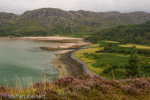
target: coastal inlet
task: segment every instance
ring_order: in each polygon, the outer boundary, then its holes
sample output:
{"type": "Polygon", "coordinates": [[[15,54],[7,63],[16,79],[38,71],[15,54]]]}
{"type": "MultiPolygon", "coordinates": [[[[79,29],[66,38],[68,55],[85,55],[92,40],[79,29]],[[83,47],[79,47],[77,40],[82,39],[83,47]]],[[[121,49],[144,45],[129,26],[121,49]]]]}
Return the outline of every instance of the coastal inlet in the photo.
{"type": "Polygon", "coordinates": [[[35,41],[19,39],[0,39],[0,80],[0,85],[9,84],[13,84],[14,82],[15,81],[19,79],[21,82],[22,83],[27,83],[26,80],[27,82],[30,78],[33,82],[38,81],[42,81],[44,76],[48,76],[48,80],[51,81],[54,79],[58,78],[58,72],[56,68],[50,63],[56,56],[54,51],[45,51],[39,48],[41,46],[49,46],[64,45],[60,43],[51,42],[35,41]]]}
{"type": "Polygon", "coordinates": [[[68,57],[70,57],[70,53],[79,48],[89,44],[82,39],[78,38],[74,38],[54,37],[25,37],[21,38],[0,38],[0,85],[9,84],[13,84],[14,82],[15,81],[19,79],[20,82],[24,84],[29,80],[29,78],[34,82],[43,80],[43,77],[47,77],[48,81],[52,81],[57,78],[61,76],[77,76],[81,74],[82,74],[82,66],[79,64],[75,64],[73,60],[68,57]]]}

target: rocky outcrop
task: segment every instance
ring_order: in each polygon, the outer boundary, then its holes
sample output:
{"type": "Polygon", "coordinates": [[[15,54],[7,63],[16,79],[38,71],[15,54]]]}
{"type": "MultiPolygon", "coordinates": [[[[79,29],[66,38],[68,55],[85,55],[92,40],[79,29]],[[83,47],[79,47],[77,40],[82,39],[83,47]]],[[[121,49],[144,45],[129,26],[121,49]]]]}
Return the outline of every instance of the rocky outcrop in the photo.
{"type": "Polygon", "coordinates": [[[73,15],[70,13],[66,11],[60,9],[48,8],[42,8],[44,9],[39,9],[31,11],[27,11],[22,15],[23,17],[28,19],[29,18],[39,18],[39,19],[43,18],[56,17],[60,17],[61,19],[61,17],[69,19],[73,18],[73,15]]]}
{"type": "Polygon", "coordinates": [[[0,12],[0,19],[13,20],[15,20],[18,16],[12,13],[10,13],[0,12]]]}
{"type": "Polygon", "coordinates": [[[3,31],[3,34],[13,35],[13,34],[21,36],[24,35],[26,36],[31,34],[27,34],[29,33],[33,34],[35,35],[40,32],[40,35],[49,35],[50,33],[57,34],[75,33],[82,32],[93,32],[93,30],[97,30],[102,28],[106,28],[114,25],[125,24],[133,24],[142,23],[150,20],[150,13],[142,12],[123,13],[115,12],[95,12],[79,10],[80,11],[65,11],[60,9],[48,8],[41,8],[43,9],[38,9],[30,11],[27,11],[21,15],[17,15],[10,13],[1,12],[0,15],[0,25],[5,27],[5,30],[4,28],[0,28],[0,36],[3,31]],[[10,31],[5,33],[4,32],[8,30],[10,31]],[[23,29],[26,28],[30,30],[23,29]],[[10,33],[12,34],[7,34],[10,33]],[[23,34],[18,34],[21,33],[23,34]]]}

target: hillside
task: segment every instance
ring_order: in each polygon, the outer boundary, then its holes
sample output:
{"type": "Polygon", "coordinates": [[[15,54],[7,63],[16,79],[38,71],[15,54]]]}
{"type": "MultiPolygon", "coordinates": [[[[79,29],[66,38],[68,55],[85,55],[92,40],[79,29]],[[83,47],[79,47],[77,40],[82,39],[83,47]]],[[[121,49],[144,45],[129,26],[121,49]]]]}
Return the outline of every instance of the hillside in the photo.
{"type": "Polygon", "coordinates": [[[59,79],[52,83],[44,82],[46,83],[37,82],[30,87],[21,89],[17,85],[17,88],[9,88],[5,86],[1,87],[0,88],[0,99],[4,98],[7,99],[16,98],[18,100],[22,100],[17,98],[20,98],[30,100],[76,100],[148,100],[150,97],[150,80],[149,78],[145,78],[141,79],[141,78],[136,79],[132,79],[118,80],[120,81],[114,80],[107,80],[101,77],[97,76],[92,77],[86,76],[79,76],[78,78],[68,77],[64,77],[66,78],[59,79]],[[19,92],[20,96],[17,95],[19,92]],[[40,98],[42,99],[37,99],[40,98]]]}
{"type": "Polygon", "coordinates": [[[149,42],[150,36],[150,21],[148,21],[142,24],[128,25],[130,24],[126,25],[121,25],[106,29],[104,29],[93,34],[91,37],[87,38],[90,41],[96,43],[102,40],[110,40],[117,41],[123,43],[131,43],[135,44],[150,45],[150,40],[149,42]]]}
{"type": "Polygon", "coordinates": [[[41,36],[48,35],[55,35],[57,34],[62,35],[66,35],[71,34],[75,36],[79,36],[80,37],[84,35],[88,35],[98,30],[105,28],[122,24],[137,24],[145,22],[149,20],[150,20],[150,13],[142,12],[123,13],[115,12],[93,12],[80,10],[78,11],[65,11],[60,9],[48,8],[41,8],[43,9],[38,9],[30,11],[27,11],[21,15],[16,15],[12,13],[8,13],[2,12],[0,14],[0,36],[36,36],[43,35],[41,36]]]}

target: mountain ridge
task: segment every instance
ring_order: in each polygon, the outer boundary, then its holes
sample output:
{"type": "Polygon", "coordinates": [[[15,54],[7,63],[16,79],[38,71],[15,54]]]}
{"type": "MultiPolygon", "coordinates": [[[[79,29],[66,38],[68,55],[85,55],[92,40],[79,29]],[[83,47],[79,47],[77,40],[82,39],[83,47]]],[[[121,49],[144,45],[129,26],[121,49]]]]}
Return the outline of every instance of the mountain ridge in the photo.
{"type": "Polygon", "coordinates": [[[143,23],[150,20],[150,13],[140,11],[128,13],[122,13],[114,11],[115,12],[96,12],[80,10],[76,11],[67,11],[55,8],[40,8],[42,9],[37,9],[29,11],[27,11],[20,15],[17,15],[12,13],[0,12],[0,36],[6,36],[10,35],[17,36],[24,36],[33,35],[31,36],[38,35],[49,35],[62,34],[60,35],[68,34],[85,33],[85,34],[94,32],[101,29],[106,28],[117,25],[124,24],[138,24],[143,23]]]}

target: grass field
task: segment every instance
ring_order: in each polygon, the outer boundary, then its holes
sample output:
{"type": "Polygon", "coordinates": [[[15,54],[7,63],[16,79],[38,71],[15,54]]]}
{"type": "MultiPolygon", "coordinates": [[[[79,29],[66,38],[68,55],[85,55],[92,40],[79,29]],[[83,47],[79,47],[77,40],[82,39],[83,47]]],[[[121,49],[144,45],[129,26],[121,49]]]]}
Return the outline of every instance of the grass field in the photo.
{"type": "Polygon", "coordinates": [[[119,46],[124,47],[129,47],[136,46],[136,48],[141,49],[150,49],[150,46],[146,46],[134,44],[127,44],[123,45],[119,45],[119,46]]]}
{"type": "Polygon", "coordinates": [[[89,48],[99,48],[100,44],[93,44],[89,46],[91,47],[89,48]]]}
{"type": "MultiPolygon", "coordinates": [[[[102,53],[99,51],[103,50],[103,47],[98,47],[101,45],[99,44],[94,44],[89,47],[90,48],[83,49],[79,51],[75,54],[76,57],[80,59],[86,63],[89,69],[98,75],[100,75],[106,77],[108,79],[112,79],[114,74],[114,78],[116,79],[120,79],[125,78],[125,76],[126,72],[124,68],[121,67],[126,64],[127,62],[128,64],[128,60],[130,56],[130,54],[116,53],[102,53]]],[[[142,64],[149,64],[150,62],[150,57],[141,56],[141,60],[142,64]]],[[[142,47],[146,47],[147,46],[143,46],[135,45],[137,46],[141,49],[142,47]]],[[[109,43],[116,43],[113,41],[109,41],[109,43]]],[[[128,46],[126,45],[121,45],[125,47],[127,47],[125,46],[129,47],[129,44],[128,46]]],[[[131,46],[130,44],[130,47],[134,46],[133,45],[131,46]]]]}
{"type": "Polygon", "coordinates": [[[104,42],[111,43],[118,43],[120,42],[112,41],[106,41],[104,42]]]}
{"type": "Polygon", "coordinates": [[[92,45],[88,48],[87,49],[83,49],[79,51],[75,54],[75,56],[83,61],[87,64],[88,68],[97,74],[100,74],[98,73],[104,71],[100,68],[95,68],[91,65],[97,61],[98,60],[96,60],[92,58],[86,57],[85,53],[86,54],[88,55],[92,54],[97,55],[99,54],[95,52],[98,51],[99,51],[103,49],[104,48],[99,48],[99,44],[94,44],[92,45]]]}

